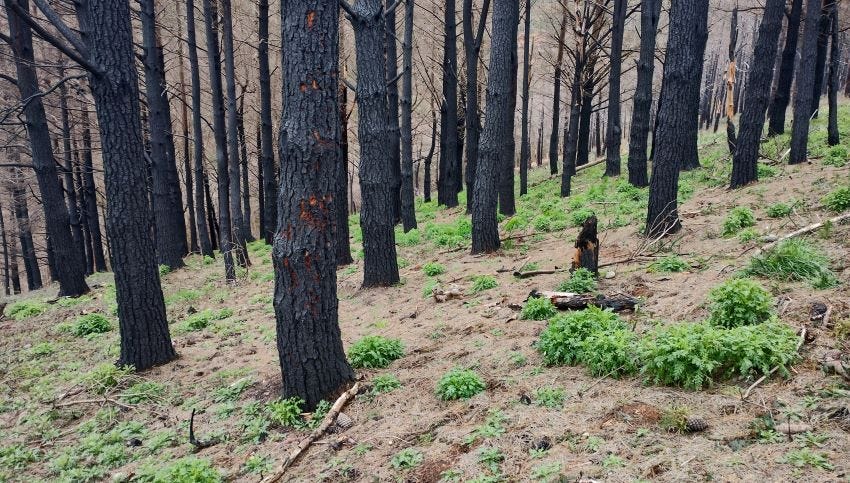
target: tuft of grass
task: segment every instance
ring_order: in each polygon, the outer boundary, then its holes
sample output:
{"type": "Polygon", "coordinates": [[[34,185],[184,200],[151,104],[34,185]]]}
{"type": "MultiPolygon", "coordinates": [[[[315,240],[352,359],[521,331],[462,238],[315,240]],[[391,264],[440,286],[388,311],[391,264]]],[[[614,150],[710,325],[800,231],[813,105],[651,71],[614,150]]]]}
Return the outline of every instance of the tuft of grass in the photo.
{"type": "Polygon", "coordinates": [[[82,377],[82,382],[86,389],[97,394],[102,395],[117,387],[126,381],[129,376],[134,370],[132,366],[127,366],[119,367],[109,363],[105,363],[96,367],[82,377]]]}
{"type": "Polygon", "coordinates": [[[164,396],[166,387],[162,384],[154,381],[142,381],[134,384],[127,389],[122,395],[122,399],[129,404],[137,404],[145,402],[152,401],[162,398],[164,396]]]}
{"type": "Polygon", "coordinates": [[[549,298],[543,297],[537,298],[530,298],[524,305],[521,312],[521,318],[525,320],[547,320],[557,314],[557,310],[549,298]]]}
{"type": "Polygon", "coordinates": [[[20,300],[22,301],[14,302],[6,307],[6,316],[18,321],[39,315],[47,311],[49,307],[46,303],[36,300],[20,300]]]}
{"type": "Polygon", "coordinates": [[[836,212],[841,212],[850,209],[850,186],[841,187],[834,190],[825,196],[822,200],[824,206],[831,211],[836,212]]]}
{"type": "Polygon", "coordinates": [[[445,267],[441,264],[436,262],[429,262],[423,265],[423,273],[428,276],[434,277],[442,274],[446,271],[445,267]]]}
{"type": "Polygon", "coordinates": [[[112,325],[109,319],[104,315],[97,313],[91,313],[78,317],[76,320],[69,328],[70,333],[78,337],[83,337],[95,334],[105,333],[112,329],[112,325]]]}
{"type": "Polygon", "coordinates": [[[779,202],[769,206],[766,211],[767,216],[771,218],[781,218],[789,216],[792,212],[792,206],[781,202],[779,202]]]}
{"type": "Polygon", "coordinates": [[[688,407],[680,405],[674,405],[664,410],[659,421],[659,426],[666,431],[676,433],[683,433],[687,432],[687,420],[691,413],[688,407]]]}
{"type": "Polygon", "coordinates": [[[689,270],[689,264],[677,255],[669,255],[656,261],[649,265],[649,272],[661,272],[665,273],[678,272],[683,272],[689,270]]]}
{"type": "Polygon", "coordinates": [[[489,275],[479,275],[473,277],[472,282],[472,286],[470,290],[470,294],[474,294],[478,293],[495,288],[499,285],[498,284],[494,277],[489,275]]]}
{"type": "Polygon", "coordinates": [[[401,358],[404,354],[404,346],[399,339],[392,339],[381,336],[367,336],[354,343],[350,348],[348,354],[349,360],[353,368],[384,368],[388,366],[395,360],[401,358]]]}
{"type": "Polygon", "coordinates": [[[486,385],[481,377],[471,370],[465,370],[456,368],[443,375],[437,384],[436,393],[440,399],[445,400],[468,399],[486,389],[486,385]]]}
{"type": "Polygon", "coordinates": [[[727,328],[759,324],[768,320],[773,316],[774,300],[770,293],[757,282],[747,279],[732,279],[715,287],[710,291],[709,298],[710,322],[715,325],[727,328]]]}
{"type": "Polygon", "coordinates": [[[564,281],[558,285],[557,290],[564,292],[570,292],[582,294],[595,292],[597,288],[597,282],[593,273],[585,268],[579,268],[573,272],[568,280],[564,281]]]}
{"type": "Polygon", "coordinates": [[[783,241],[771,249],[752,258],[749,264],[742,272],[746,275],[753,275],[780,281],[807,281],[815,288],[819,289],[833,287],[839,283],[837,277],[828,267],[828,258],[809,242],[804,239],[793,238],[783,241]]]}
{"type": "Polygon", "coordinates": [[[728,237],[734,235],[744,228],[751,227],[756,224],[755,216],[750,208],[740,206],[732,209],[728,215],[724,220],[722,226],[722,235],[728,237]]]}
{"type": "Polygon", "coordinates": [[[382,374],[373,378],[372,383],[372,391],[376,394],[388,393],[403,386],[396,376],[392,374],[382,374]]]}

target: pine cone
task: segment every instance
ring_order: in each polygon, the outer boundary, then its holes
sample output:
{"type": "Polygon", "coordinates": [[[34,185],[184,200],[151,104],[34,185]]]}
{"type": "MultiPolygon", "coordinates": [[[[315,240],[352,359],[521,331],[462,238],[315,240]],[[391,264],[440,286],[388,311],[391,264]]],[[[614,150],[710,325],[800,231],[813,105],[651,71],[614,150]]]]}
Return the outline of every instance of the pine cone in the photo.
{"type": "Polygon", "coordinates": [[[686,418],[685,427],[688,432],[700,432],[705,430],[708,428],[708,424],[702,417],[691,416],[686,418]]]}
{"type": "Polygon", "coordinates": [[[347,414],[340,412],[337,417],[336,423],[339,427],[343,429],[347,429],[353,426],[354,422],[347,414]]]}

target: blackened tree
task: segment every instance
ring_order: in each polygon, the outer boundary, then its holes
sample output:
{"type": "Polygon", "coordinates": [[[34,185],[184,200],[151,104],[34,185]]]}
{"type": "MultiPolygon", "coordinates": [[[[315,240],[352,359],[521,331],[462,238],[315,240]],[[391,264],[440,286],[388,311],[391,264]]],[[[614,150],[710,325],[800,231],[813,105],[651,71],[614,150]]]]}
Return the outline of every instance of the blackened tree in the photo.
{"type": "MultiPolygon", "coordinates": [[[[280,125],[280,146],[281,172],[279,196],[279,231],[274,240],[275,284],[274,304],[277,324],[277,342],[283,381],[283,396],[302,398],[310,411],[322,400],[332,399],[355,377],[345,357],[338,320],[338,302],[336,290],[335,218],[334,203],[345,201],[335,199],[337,166],[340,162],[340,129],[338,101],[338,76],[339,10],[336,2],[313,0],[287,0],[285,6],[287,15],[283,15],[283,110],[280,125]]],[[[374,60],[383,65],[379,57],[374,60]]]]}
{"type": "Polygon", "coordinates": [[[811,107],[813,100],[815,65],[821,7],[821,0],[807,0],[800,52],[800,62],[795,80],[796,90],[794,100],[792,135],[789,163],[794,164],[805,162],[807,158],[807,149],[810,121],[812,113],[811,107]]]}
{"type": "MultiPolygon", "coordinates": [[[[393,193],[392,205],[393,217],[396,223],[401,220],[401,168],[400,145],[399,106],[399,90],[398,85],[399,77],[398,68],[396,16],[396,8],[391,8],[386,11],[385,18],[385,52],[387,83],[388,125],[388,135],[390,156],[391,182],[393,193]]],[[[386,6],[391,7],[394,0],[386,0],[386,6]]]]}
{"type": "Polygon", "coordinates": [[[736,188],[758,180],[757,166],[758,153],[773,76],[773,69],[776,59],[776,47],[781,29],[785,5],[785,0],[767,0],[765,6],[755,46],[748,86],[747,103],[741,113],[740,128],[734,153],[730,187],[736,188]]]}
{"type": "Polygon", "coordinates": [[[524,48],[523,69],[522,92],[521,144],[520,155],[520,195],[527,194],[528,185],[528,172],[531,154],[530,135],[529,131],[530,127],[529,110],[530,67],[531,7],[531,0],[526,0],[525,4],[524,21],[524,48]]]}
{"type": "Polygon", "coordinates": [[[482,133],[480,154],[473,197],[472,226],[472,253],[492,252],[499,249],[500,244],[497,216],[497,195],[496,186],[500,170],[507,156],[513,164],[513,151],[510,147],[513,132],[510,128],[514,111],[512,107],[511,96],[515,93],[516,71],[514,67],[516,53],[515,44],[512,39],[516,39],[518,24],[518,2],[511,0],[495,0],[492,15],[492,34],[486,102],[485,120],[482,133]]]}
{"type": "Polygon", "coordinates": [[[478,86],[478,67],[485,26],[491,0],[484,0],[477,26],[474,31],[473,22],[473,0],[464,0],[462,22],[466,69],[466,78],[465,137],[466,169],[465,178],[467,189],[467,211],[471,212],[477,162],[480,142],[481,126],[478,86]]]}
{"type": "MultiPolygon", "coordinates": [[[[499,167],[498,186],[498,205],[499,213],[506,216],[510,216],[516,213],[515,200],[515,163],[516,145],[514,133],[515,129],[515,116],[511,115],[508,120],[508,124],[505,128],[506,143],[505,147],[506,151],[500,158],[502,163],[499,167]]],[[[518,72],[519,68],[517,51],[518,43],[518,28],[513,28],[510,32],[510,48],[513,72],[518,72]]],[[[518,89],[517,76],[513,76],[511,84],[511,95],[507,97],[508,107],[512,113],[516,111],[516,102],[518,89]]],[[[514,16],[519,20],[519,0],[514,2],[516,12],[514,16]]]]}
{"type": "MultiPolygon", "coordinates": [[[[14,166],[9,184],[13,210],[18,230],[18,237],[21,253],[24,263],[28,289],[30,291],[42,288],[42,280],[34,245],[27,201],[27,192],[24,180],[23,169],[14,166]]],[[[20,154],[17,147],[11,146],[7,150],[9,160],[13,163],[20,161],[20,154]]]]}
{"type": "MultiPolygon", "coordinates": [[[[107,272],[107,266],[104,253],[102,236],[99,218],[99,211],[97,203],[97,190],[94,175],[91,127],[88,106],[81,102],[79,111],[81,115],[82,170],[83,196],[85,203],[86,217],[92,242],[94,265],[97,272],[107,272]]],[[[78,91],[78,96],[82,99],[82,93],[78,91]]]]}
{"type": "Polygon", "coordinates": [[[818,25],[817,50],[816,49],[814,79],[811,110],[813,119],[818,117],[820,100],[823,92],[823,83],[826,71],[827,57],[830,39],[832,12],[835,8],[835,0],[823,0],[822,8],[819,16],[818,25]]]}
{"type": "Polygon", "coordinates": [[[406,0],[404,20],[404,31],[402,48],[403,54],[401,101],[401,118],[400,137],[401,149],[400,186],[401,216],[404,232],[417,228],[414,200],[412,130],[412,87],[413,83],[412,70],[414,6],[414,0],[406,0]]]}
{"type": "Polygon", "coordinates": [[[837,5],[833,4],[830,13],[831,18],[830,27],[830,44],[831,42],[828,85],[828,103],[829,107],[828,122],[828,145],[833,146],[839,144],[838,118],[838,104],[837,99],[839,87],[839,79],[841,67],[841,51],[839,35],[839,17],[837,5]]]}
{"type": "Polygon", "coordinates": [[[179,12],[179,3],[175,6],[178,10],[177,20],[178,28],[178,53],[179,87],[178,94],[180,101],[182,155],[186,200],[186,206],[189,219],[189,249],[191,253],[199,253],[200,249],[198,237],[198,224],[196,219],[194,178],[192,174],[192,164],[190,146],[191,141],[189,115],[188,117],[189,103],[187,99],[186,85],[183,25],[179,12]]]}
{"type": "Polygon", "coordinates": [[[784,46],[782,53],[775,93],[771,100],[768,111],[769,122],[768,129],[768,135],[772,136],[784,133],[785,128],[786,112],[789,103],[794,74],[797,52],[797,48],[802,12],[803,0],[791,0],[791,8],[788,15],[784,46]]]}
{"type": "MultiPolygon", "coordinates": [[[[61,132],[62,172],[64,184],[64,190],[66,205],[72,237],[75,246],[75,250],[85,258],[85,250],[81,214],[77,200],[77,192],[75,188],[72,156],[71,125],[68,104],[68,91],[66,83],[62,82],[59,86],[59,97],[61,132]]],[[[60,61],[59,74],[60,79],[65,77],[65,67],[60,61]]],[[[25,252],[26,248],[22,242],[21,248],[25,252]]]]}
{"type": "MultiPolygon", "coordinates": [[[[389,286],[398,282],[399,278],[394,235],[392,205],[394,195],[391,185],[389,141],[386,134],[388,116],[386,71],[383,59],[383,32],[385,27],[380,13],[382,9],[381,0],[360,0],[352,7],[341,1],[354,27],[357,65],[357,96],[359,111],[360,168],[359,175],[362,196],[361,223],[363,234],[364,264],[364,287],[389,286]]],[[[453,193],[455,204],[450,206],[457,206],[457,193],[454,185],[439,192],[441,196],[453,193]]]]}
{"type": "Polygon", "coordinates": [[[450,208],[458,205],[457,188],[458,181],[457,177],[460,173],[460,160],[457,155],[458,138],[457,75],[456,18],[455,0],[445,0],[444,29],[444,39],[442,89],[441,122],[440,132],[441,136],[440,153],[438,171],[438,203],[450,208]]]}
{"type": "Polygon", "coordinates": [[[349,212],[348,201],[348,165],[349,161],[348,154],[348,118],[349,114],[348,105],[348,89],[343,81],[340,81],[338,98],[340,127],[340,161],[336,168],[335,206],[336,228],[335,232],[337,265],[342,266],[347,265],[353,262],[349,238],[350,233],[348,223],[349,212]]]}
{"type": "Polygon", "coordinates": [[[558,173],[558,157],[559,153],[558,148],[559,140],[560,104],[562,77],[562,70],[564,59],[566,30],[568,21],[568,8],[566,3],[562,3],[562,17],[557,40],[557,54],[554,69],[554,87],[552,113],[552,130],[549,145],[549,152],[550,174],[554,175],[558,173]]]}
{"type": "Polygon", "coordinates": [[[277,222],[277,195],[278,187],[274,155],[271,104],[271,78],[268,53],[269,35],[269,0],[259,0],[258,7],[259,14],[258,21],[258,41],[260,104],[260,131],[261,135],[260,152],[260,158],[262,166],[263,202],[263,218],[264,222],[260,228],[262,236],[268,244],[272,245],[277,222]]]}
{"type": "Polygon", "coordinates": [[[678,215],[677,196],[680,165],[691,153],[687,140],[697,135],[699,89],[707,32],[708,2],[700,0],[683,0],[672,3],[670,14],[670,22],[667,52],[664,65],[658,119],[655,136],[657,140],[650,184],[650,195],[646,223],[646,235],[656,236],[677,231],[681,225],[678,215]]]}
{"type": "Polygon", "coordinates": [[[637,84],[635,89],[631,123],[628,159],[629,181],[633,186],[644,187],[648,185],[647,168],[647,152],[648,136],[652,126],[651,120],[652,93],[655,57],[655,47],[661,4],[661,0],[642,0],[641,5],[641,32],[638,63],[637,64],[637,84]]]}
{"type": "Polygon", "coordinates": [[[620,86],[622,68],[622,51],[625,26],[627,0],[614,0],[613,7],[613,16],[611,30],[610,65],[608,87],[609,94],[608,99],[608,118],[606,128],[605,146],[606,150],[606,176],[619,176],[621,169],[621,162],[620,151],[622,132],[620,106],[621,91],[620,86]]]}

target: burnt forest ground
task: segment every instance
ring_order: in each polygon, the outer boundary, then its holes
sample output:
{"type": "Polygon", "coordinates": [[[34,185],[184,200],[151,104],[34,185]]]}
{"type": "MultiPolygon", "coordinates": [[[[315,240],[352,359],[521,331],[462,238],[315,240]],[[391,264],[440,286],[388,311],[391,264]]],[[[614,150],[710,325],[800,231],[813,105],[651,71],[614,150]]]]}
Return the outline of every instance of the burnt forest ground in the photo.
{"type": "MultiPolygon", "coordinates": [[[[463,208],[447,209],[417,202],[418,231],[397,235],[401,282],[392,288],[363,290],[358,216],[350,217],[355,264],[339,269],[340,324],[346,349],[365,336],[378,335],[402,341],[405,354],[386,368],[357,370],[366,389],[344,409],[349,424],[318,440],[287,472],[283,481],[641,481],[847,481],[850,474],[850,387],[840,376],[824,374],[818,361],[847,352],[850,329],[850,224],[829,225],[803,238],[824,255],[838,283],[820,290],[811,283],[754,277],[772,294],[775,313],[795,331],[805,326],[808,338],[785,378],[777,371],[743,400],[742,395],[757,377],[716,377],[700,391],[648,383],[640,373],[619,378],[592,376],[584,365],[546,366],[535,344],[547,322],[522,319],[518,310],[532,289],[554,290],[565,278],[579,224],[592,212],[599,217],[602,264],[633,259],[604,267],[596,289],[602,294],[629,293],[643,301],[636,312],[620,315],[636,335],[646,334],[655,327],[706,320],[708,291],[743,270],[764,240],[835,215],[824,206],[825,195],[850,184],[850,107],[840,110],[841,146],[827,148],[825,115],[812,124],[810,163],[790,167],[781,159],[789,144],[787,135],[763,144],[759,182],[738,191],[727,191],[731,163],[723,133],[700,133],[701,169],[681,174],[680,193],[683,231],[649,247],[641,235],[648,195],[618,179],[602,178],[602,164],[583,171],[574,180],[572,197],[559,199],[559,179],[550,178],[546,167],[531,171],[529,195],[518,199],[518,214],[501,222],[503,249],[489,256],[469,256],[470,220],[463,208]],[[454,368],[472,369],[487,387],[469,400],[443,401],[434,394],[438,379],[454,368]],[[754,213],[755,225],[724,234],[724,221],[744,206],[754,213]],[[703,431],[677,431],[677,417],[704,422],[703,431]],[[813,304],[831,307],[828,324],[811,320],[813,304]],[[513,270],[556,269],[560,271],[524,279],[514,278],[513,270]],[[807,425],[807,431],[789,436],[777,428],[780,423],[807,425]],[[459,296],[440,304],[434,301],[433,291],[455,291],[459,296]]],[[[55,286],[15,299],[0,327],[0,481],[260,481],[308,433],[316,418],[277,400],[280,383],[272,305],[273,277],[270,249],[259,242],[250,245],[253,264],[232,287],[224,284],[221,260],[189,256],[186,269],[160,270],[178,361],[137,375],[114,367],[118,343],[114,287],[109,273],[91,276],[92,294],[78,299],[54,299],[55,286]],[[193,409],[195,438],[213,445],[199,450],[189,443],[188,424],[193,409]]]]}

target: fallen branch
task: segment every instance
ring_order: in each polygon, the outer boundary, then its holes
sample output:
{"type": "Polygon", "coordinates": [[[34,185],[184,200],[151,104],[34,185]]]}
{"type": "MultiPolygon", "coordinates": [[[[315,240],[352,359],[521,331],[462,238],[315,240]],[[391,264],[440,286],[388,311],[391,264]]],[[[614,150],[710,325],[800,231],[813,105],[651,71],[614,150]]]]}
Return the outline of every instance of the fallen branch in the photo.
{"type": "Polygon", "coordinates": [[[522,271],[514,271],[513,274],[514,277],[522,279],[533,277],[538,275],[553,274],[564,270],[554,269],[550,269],[548,270],[537,270],[521,272],[522,271]]]}
{"type": "Polygon", "coordinates": [[[358,382],[350,389],[341,394],[328,413],[321,425],[317,428],[307,437],[300,442],[296,448],[284,460],[275,472],[275,473],[262,480],[262,483],[271,483],[279,481],[282,478],[286,471],[309,446],[325,433],[325,432],[335,421],[338,415],[347,402],[357,395],[360,389],[360,383],[358,382]]]}
{"type": "Polygon", "coordinates": [[[193,408],[190,418],[189,429],[189,443],[199,450],[204,448],[211,447],[219,442],[215,440],[200,441],[196,439],[194,432],[194,426],[195,408],[193,408]]]}
{"type": "Polygon", "coordinates": [[[845,220],[850,220],[850,212],[835,216],[823,222],[814,223],[782,236],[775,240],[763,246],[757,250],[756,255],[762,252],[769,250],[781,242],[794,237],[810,233],[822,227],[827,223],[839,223],[845,220]]]}
{"type": "Polygon", "coordinates": [[[533,290],[529,295],[529,298],[547,298],[552,302],[554,306],[560,310],[579,310],[586,309],[589,305],[612,310],[616,312],[630,310],[634,310],[639,303],[639,299],[623,294],[617,294],[610,296],[587,294],[579,294],[568,292],[557,292],[533,290]]]}
{"type": "MultiPolygon", "coordinates": [[[[765,380],[779,369],[780,365],[777,365],[753,383],[745,392],[742,397],[742,400],[746,400],[754,389],[765,380]]],[[[800,338],[797,344],[795,352],[799,352],[800,348],[801,348],[805,341],[807,331],[806,327],[802,327],[800,335],[800,338]]]]}

